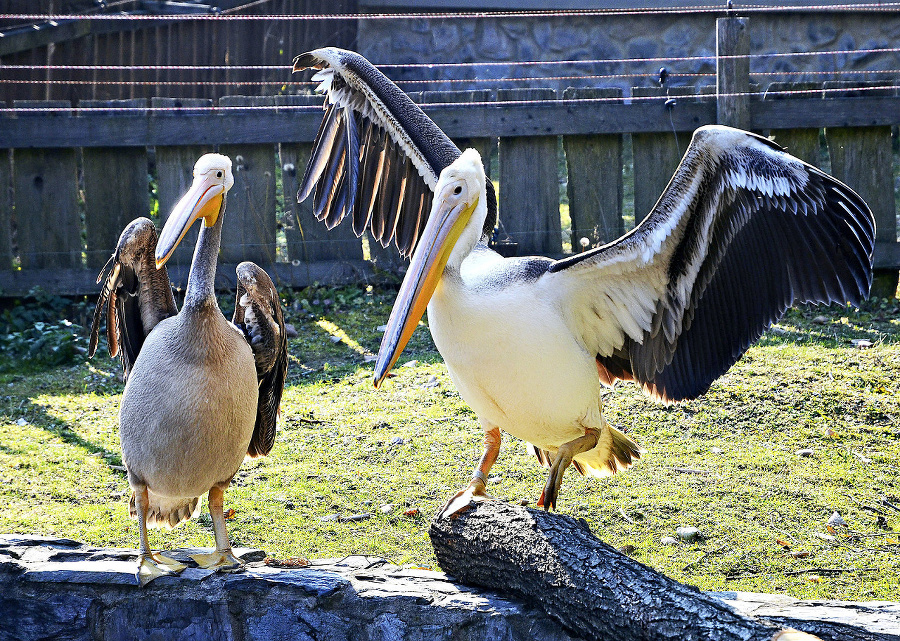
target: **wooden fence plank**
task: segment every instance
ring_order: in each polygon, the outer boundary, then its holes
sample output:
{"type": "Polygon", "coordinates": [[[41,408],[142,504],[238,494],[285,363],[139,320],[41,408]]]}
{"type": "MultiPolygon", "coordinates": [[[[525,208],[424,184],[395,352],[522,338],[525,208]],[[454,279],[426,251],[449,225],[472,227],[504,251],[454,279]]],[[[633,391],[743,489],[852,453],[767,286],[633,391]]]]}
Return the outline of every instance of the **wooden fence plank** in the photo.
{"type": "Polygon", "coordinates": [[[716,18],[717,60],[717,123],[746,130],[750,128],[749,93],[749,59],[750,41],[748,24],[750,19],[743,17],[716,18]]]}
{"type": "MultiPolygon", "coordinates": [[[[559,254],[562,250],[559,204],[558,159],[558,138],[554,135],[513,138],[501,138],[499,146],[500,170],[500,182],[498,199],[501,228],[518,246],[518,255],[541,254],[559,254]]],[[[498,93],[498,101],[551,100],[555,98],[555,89],[500,89],[498,93]]]]}
{"type": "MultiPolygon", "coordinates": [[[[140,216],[150,216],[147,151],[145,147],[94,147],[84,149],[82,159],[85,208],[85,224],[88,267],[96,269],[102,267],[115,247],[122,229],[133,219],[140,216]]],[[[80,107],[88,108],[107,107],[142,107],[147,105],[146,99],[109,101],[82,101],[80,107]]]]}
{"type": "MultiPolygon", "coordinates": [[[[820,128],[808,128],[780,129],[774,128],[769,131],[776,143],[786,148],[789,153],[817,167],[822,167],[823,163],[820,141],[820,128]]],[[[763,97],[764,100],[782,101],[789,95],[796,94],[782,94],[778,92],[811,91],[822,88],[822,83],[802,82],[776,82],[769,85],[763,97]]],[[[814,94],[802,94],[808,101],[820,97],[814,94]]]]}
{"type": "MultiPolygon", "coordinates": [[[[573,253],[580,250],[579,240],[584,237],[588,239],[591,246],[614,240],[624,233],[624,225],[622,215],[623,193],[623,135],[591,135],[562,136],[568,174],[567,189],[571,222],[571,244],[573,253]]],[[[622,98],[622,90],[617,88],[587,88],[583,89],[569,88],[564,93],[564,99],[622,98]]]]}
{"type": "MultiPolygon", "coordinates": [[[[275,263],[276,208],[275,175],[276,149],[270,144],[223,146],[219,151],[232,159],[235,183],[228,195],[228,224],[223,227],[221,258],[223,262],[255,261],[264,267],[275,263]]],[[[224,107],[239,107],[274,106],[274,97],[257,97],[227,96],[220,99],[219,104],[224,107]]]]}
{"type": "MultiPolygon", "coordinates": [[[[825,133],[831,160],[831,173],[859,193],[868,204],[875,218],[876,228],[876,241],[897,241],[897,225],[894,198],[893,161],[891,127],[885,126],[865,128],[828,128],[825,133]]],[[[872,289],[872,296],[891,297],[897,292],[898,274],[896,270],[882,272],[878,270],[872,289]]],[[[825,88],[841,88],[845,83],[825,83],[825,88]]]]}
{"type": "MultiPolygon", "coordinates": [[[[20,261],[23,269],[50,267],[80,267],[82,250],[80,214],[77,207],[78,189],[76,149],[70,148],[15,149],[13,164],[14,178],[15,215],[20,261]]],[[[69,101],[56,101],[49,104],[57,108],[70,107],[69,101]]],[[[28,128],[28,115],[19,119],[18,127],[28,128]]],[[[32,107],[35,103],[26,101],[13,104],[18,107],[32,107]]]]}
{"type": "MultiPolygon", "coordinates": [[[[212,145],[181,145],[177,146],[156,146],[157,195],[159,206],[160,226],[164,225],[174,206],[189,188],[192,182],[192,172],[194,164],[203,154],[215,151],[212,145]]],[[[188,232],[169,260],[169,265],[190,265],[198,232],[196,224],[188,232]]],[[[181,107],[188,111],[192,107],[207,107],[212,105],[211,101],[206,99],[187,99],[151,98],[151,107],[162,108],[181,107]]],[[[165,116],[165,118],[177,118],[177,116],[165,116]]]]}
{"type": "MultiPolygon", "coordinates": [[[[690,141],[690,134],[684,133],[675,134],[671,132],[665,133],[632,133],[632,143],[634,174],[634,205],[635,225],[639,224],[649,213],[668,183],[690,141]]],[[[631,94],[636,98],[659,97],[660,101],[653,101],[658,110],[656,117],[662,120],[669,120],[663,99],[667,94],[663,88],[653,87],[634,87],[631,94]]],[[[685,108],[683,104],[675,106],[675,111],[685,108]]],[[[676,95],[677,92],[670,91],[670,95],[676,95]]]]}
{"type": "MultiPolygon", "coordinates": [[[[289,220],[284,223],[289,260],[309,263],[321,260],[363,260],[362,241],[355,236],[350,220],[346,220],[330,231],[313,215],[312,196],[302,203],[297,203],[297,193],[312,147],[311,143],[285,143],[280,146],[280,161],[282,168],[282,184],[285,207],[289,220]]],[[[275,98],[278,105],[322,104],[322,96],[280,96],[275,98]]]]}
{"type": "Polygon", "coordinates": [[[11,269],[13,264],[12,241],[12,176],[11,151],[7,149],[0,149],[0,271],[11,269]]]}

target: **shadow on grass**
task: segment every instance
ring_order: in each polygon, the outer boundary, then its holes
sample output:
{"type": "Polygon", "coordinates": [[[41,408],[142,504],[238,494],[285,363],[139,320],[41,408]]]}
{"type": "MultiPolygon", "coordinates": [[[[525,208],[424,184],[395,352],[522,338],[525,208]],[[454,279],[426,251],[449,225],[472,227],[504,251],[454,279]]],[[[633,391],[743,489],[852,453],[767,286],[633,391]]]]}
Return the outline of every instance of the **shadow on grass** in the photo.
{"type": "Polygon", "coordinates": [[[91,454],[99,454],[113,473],[125,474],[121,457],[121,453],[110,449],[83,437],[68,423],[47,413],[46,407],[35,403],[32,399],[28,399],[28,404],[22,408],[26,408],[29,416],[29,423],[61,439],[67,444],[81,448],[91,454]]]}

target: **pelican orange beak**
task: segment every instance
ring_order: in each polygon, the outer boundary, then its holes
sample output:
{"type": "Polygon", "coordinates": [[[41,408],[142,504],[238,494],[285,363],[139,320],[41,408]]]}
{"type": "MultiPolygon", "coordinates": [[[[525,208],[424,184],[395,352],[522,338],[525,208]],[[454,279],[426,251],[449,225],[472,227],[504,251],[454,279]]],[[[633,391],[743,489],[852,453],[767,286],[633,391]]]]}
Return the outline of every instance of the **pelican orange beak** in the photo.
{"type": "Polygon", "coordinates": [[[461,179],[449,181],[440,188],[433,204],[431,214],[416,249],[392,310],[376,361],[373,384],[378,388],[398,359],[423,315],[443,273],[457,240],[468,223],[478,203],[478,193],[470,197],[467,183],[461,179]]]}
{"type": "Polygon", "coordinates": [[[223,180],[223,171],[209,171],[195,176],[192,186],[174,207],[164,226],[157,243],[155,258],[157,270],[166,263],[193,223],[199,218],[203,218],[207,227],[214,225],[223,208],[227,188],[223,180]]]}

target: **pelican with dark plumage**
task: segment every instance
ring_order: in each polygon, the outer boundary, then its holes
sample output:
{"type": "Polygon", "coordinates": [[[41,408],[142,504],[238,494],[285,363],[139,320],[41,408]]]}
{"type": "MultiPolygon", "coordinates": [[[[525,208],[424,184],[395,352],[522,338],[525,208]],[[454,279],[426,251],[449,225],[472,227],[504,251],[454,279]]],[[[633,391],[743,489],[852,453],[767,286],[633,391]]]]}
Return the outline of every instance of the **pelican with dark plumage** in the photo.
{"type": "Polygon", "coordinates": [[[127,380],[118,415],[123,458],[133,492],[129,512],[138,521],[140,540],[138,580],[143,585],[157,577],[182,571],[184,564],[150,550],[147,527],[173,527],[199,513],[200,496],[207,494],[216,543],[214,553],[194,556],[200,567],[233,572],[244,565],[232,552],[225,525],[223,494],[245,457],[269,454],[274,444],[277,416],[287,368],[287,347],[279,295],[265,271],[250,262],[237,266],[237,297],[233,322],[226,320],[217,304],[214,281],[227,193],[233,184],[230,158],[210,153],[196,161],[193,185],[175,207],[159,236],[151,220],[139,217],[124,229],[115,250],[95,313],[89,353],[92,357],[98,344],[100,319],[105,312],[110,355],[120,355],[127,380]],[[182,309],[177,311],[165,264],[193,222],[204,220],[195,249],[182,309]]]}
{"type": "Polygon", "coordinates": [[[475,499],[484,499],[487,475],[498,454],[501,430],[525,440],[550,472],[537,505],[555,507],[564,471],[571,464],[585,474],[601,476],[629,468],[642,451],[631,437],[608,425],[601,410],[600,387],[622,379],[636,382],[652,398],[665,404],[701,396],[790,305],[799,302],[858,302],[866,296],[871,282],[875,222],[865,202],[846,185],[793,157],[768,138],[718,125],[698,128],[669,185],[645,220],[621,239],[558,261],[540,257],[503,258],[486,246],[498,218],[494,190],[474,149],[461,152],[404,93],[357,53],[327,47],[297,57],[293,69],[315,68],[326,98],[325,114],[299,194],[302,198],[314,193],[314,212],[331,227],[349,216],[358,235],[368,229],[385,245],[392,240],[412,259],[391,314],[375,367],[376,387],[386,378],[426,309],[433,339],[460,394],[478,416],[485,433],[485,449],[469,484],[446,504],[442,514],[451,515],[475,499]]]}

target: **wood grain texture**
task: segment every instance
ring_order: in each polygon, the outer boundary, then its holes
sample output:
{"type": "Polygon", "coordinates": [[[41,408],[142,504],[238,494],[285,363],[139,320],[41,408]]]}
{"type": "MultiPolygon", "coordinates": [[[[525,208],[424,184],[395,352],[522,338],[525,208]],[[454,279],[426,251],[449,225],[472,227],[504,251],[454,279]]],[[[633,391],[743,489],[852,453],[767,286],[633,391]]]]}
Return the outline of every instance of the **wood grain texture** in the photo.
{"type": "Polygon", "coordinates": [[[750,41],[749,28],[749,19],[742,17],[728,17],[716,19],[717,62],[717,123],[746,130],[750,127],[749,64],[750,41]]]}
{"type": "MultiPolygon", "coordinates": [[[[237,263],[248,260],[261,264],[275,262],[276,208],[276,181],[275,177],[276,147],[271,143],[240,145],[221,145],[219,152],[231,158],[235,182],[227,197],[226,223],[223,227],[220,257],[223,262],[237,263]]],[[[275,104],[273,97],[226,96],[219,100],[220,106],[229,108],[271,106],[275,104]]],[[[238,109],[235,113],[254,113],[252,109],[242,112],[238,109]]]]}
{"type": "MultiPolygon", "coordinates": [[[[500,170],[498,202],[501,227],[518,245],[519,255],[542,254],[559,254],[562,250],[559,204],[558,163],[558,141],[555,135],[512,138],[501,138],[499,145],[500,170]]],[[[551,100],[556,96],[553,89],[506,89],[498,91],[498,101],[524,101],[551,100]]]]}
{"type": "Polygon", "coordinates": [[[52,267],[80,267],[82,258],[81,223],[77,202],[77,163],[75,149],[68,148],[16,149],[14,156],[14,170],[15,218],[21,267],[25,269],[52,267]]]}
{"type": "MultiPolygon", "coordinates": [[[[579,135],[563,136],[563,145],[565,153],[568,178],[567,192],[571,222],[571,244],[573,253],[580,250],[579,240],[583,237],[588,238],[591,247],[620,238],[625,231],[622,216],[623,188],[623,136],[616,134],[606,135],[579,135]]],[[[621,89],[581,89],[569,88],[564,93],[564,99],[618,98],[622,97],[621,89]]]]}
{"type": "MultiPolygon", "coordinates": [[[[718,641],[768,641],[783,633],[784,625],[742,615],[725,603],[690,586],[683,585],[628,557],[593,536],[586,521],[497,501],[485,501],[449,518],[432,520],[429,534],[440,568],[462,582],[511,594],[534,604],[567,629],[585,639],[628,641],[669,641],[673,639],[704,639],[718,641]]],[[[844,624],[791,620],[792,626],[820,636],[805,639],[869,641],[886,637],[844,624]]]]}
{"type": "Polygon", "coordinates": [[[11,269],[13,265],[12,238],[12,178],[11,151],[7,149],[0,149],[0,271],[11,269]]]}
{"type": "MultiPolygon", "coordinates": [[[[690,133],[680,133],[676,136],[671,130],[665,133],[636,133],[631,136],[632,142],[634,177],[634,203],[635,225],[648,215],[670,180],[690,140],[690,133]]],[[[656,119],[668,121],[668,116],[664,103],[667,93],[662,87],[636,87],[631,90],[634,97],[645,98],[654,97],[659,99],[650,103],[658,109],[656,119]]],[[[690,104],[683,98],[672,113],[685,109],[690,104]]]]}
{"type": "MultiPolygon", "coordinates": [[[[148,176],[148,156],[146,147],[92,147],[84,149],[82,154],[87,262],[89,268],[98,269],[104,265],[115,248],[120,233],[129,222],[138,217],[150,215],[150,200],[148,176]]],[[[146,106],[146,101],[142,99],[115,101],[86,101],[80,105],[89,108],[105,107],[112,108],[146,106]]]]}

